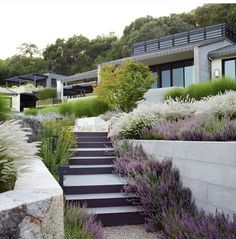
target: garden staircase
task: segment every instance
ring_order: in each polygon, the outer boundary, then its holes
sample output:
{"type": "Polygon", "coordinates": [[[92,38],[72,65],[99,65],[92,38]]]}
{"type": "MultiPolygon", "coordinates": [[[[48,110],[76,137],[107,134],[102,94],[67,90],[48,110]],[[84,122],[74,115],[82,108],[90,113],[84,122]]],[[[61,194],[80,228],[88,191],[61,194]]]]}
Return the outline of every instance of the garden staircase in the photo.
{"type": "Polygon", "coordinates": [[[138,224],[144,223],[144,218],[140,213],[140,207],[134,206],[132,202],[135,197],[134,195],[128,195],[122,192],[125,181],[116,174],[114,172],[113,162],[115,158],[114,152],[111,143],[107,137],[107,132],[82,132],[76,133],[77,143],[77,148],[75,149],[75,156],[69,159],[69,165],[60,168],[60,183],[63,189],[66,201],[75,205],[86,205],[89,213],[94,213],[104,226],[112,226],[138,224]]]}

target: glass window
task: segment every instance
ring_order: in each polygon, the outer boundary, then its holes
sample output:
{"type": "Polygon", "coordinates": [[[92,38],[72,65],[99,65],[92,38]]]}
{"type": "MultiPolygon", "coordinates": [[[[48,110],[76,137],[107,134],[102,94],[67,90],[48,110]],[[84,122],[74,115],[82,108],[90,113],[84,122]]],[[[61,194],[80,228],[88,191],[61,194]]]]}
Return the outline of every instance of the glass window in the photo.
{"type": "Polygon", "coordinates": [[[161,72],[162,86],[163,87],[170,87],[171,85],[171,77],[170,70],[164,70],[161,72]]]}
{"type": "Polygon", "coordinates": [[[235,65],[236,60],[234,59],[232,60],[228,60],[224,61],[224,75],[230,77],[234,77],[235,79],[236,73],[236,63],[235,65]]]}
{"type": "Polygon", "coordinates": [[[51,80],[51,87],[55,88],[56,86],[57,88],[57,80],[53,78],[51,80]]]}
{"type": "Polygon", "coordinates": [[[173,86],[182,87],[184,86],[183,70],[183,67],[181,68],[177,68],[173,69],[173,86]]]}
{"type": "Polygon", "coordinates": [[[152,76],[156,78],[156,79],[152,85],[151,88],[157,88],[158,82],[157,72],[152,72],[152,76]]]}
{"type": "Polygon", "coordinates": [[[194,73],[193,60],[185,60],[187,61],[182,61],[165,64],[163,64],[158,67],[154,68],[154,66],[152,66],[153,68],[152,69],[153,71],[157,71],[158,78],[157,87],[172,87],[170,86],[184,87],[194,83],[194,73]]]}
{"type": "Polygon", "coordinates": [[[186,87],[194,83],[194,77],[193,66],[186,66],[184,69],[185,86],[186,87]]]}

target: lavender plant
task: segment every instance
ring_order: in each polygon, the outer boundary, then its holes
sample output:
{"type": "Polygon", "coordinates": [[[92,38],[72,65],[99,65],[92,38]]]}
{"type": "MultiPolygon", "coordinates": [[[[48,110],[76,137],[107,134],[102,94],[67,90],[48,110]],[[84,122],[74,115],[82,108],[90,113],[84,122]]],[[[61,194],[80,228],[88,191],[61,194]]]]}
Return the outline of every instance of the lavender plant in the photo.
{"type": "Polygon", "coordinates": [[[162,220],[162,214],[165,213],[173,208],[177,211],[184,209],[194,212],[196,209],[191,197],[191,193],[189,189],[183,187],[180,178],[178,170],[173,169],[171,161],[165,161],[161,162],[157,161],[149,160],[141,148],[137,147],[132,148],[129,144],[128,151],[121,149],[117,149],[118,155],[115,164],[115,170],[123,176],[129,177],[128,183],[124,188],[127,193],[135,193],[140,200],[146,220],[146,225],[148,230],[153,231],[157,229],[162,229],[164,226],[162,220]]]}
{"type": "Polygon", "coordinates": [[[86,214],[85,209],[78,206],[66,205],[65,210],[64,220],[65,222],[65,239],[104,239],[103,231],[102,228],[101,223],[97,221],[94,215],[92,215],[86,214]]]}
{"type": "Polygon", "coordinates": [[[236,217],[232,221],[222,213],[216,212],[216,215],[211,214],[207,214],[203,211],[198,212],[193,215],[188,212],[183,210],[181,213],[177,213],[173,210],[163,215],[164,232],[165,238],[172,239],[177,239],[175,238],[182,239],[190,238],[199,239],[232,239],[236,238],[236,217]]]}
{"type": "Polygon", "coordinates": [[[173,167],[171,161],[155,161],[148,158],[140,147],[134,147],[126,143],[124,147],[116,148],[117,156],[115,164],[115,170],[123,176],[128,177],[128,182],[124,189],[128,193],[135,193],[140,200],[146,220],[146,225],[148,230],[153,231],[160,229],[164,231],[164,238],[169,239],[232,239],[236,238],[236,217],[231,221],[223,213],[207,214],[203,211],[198,212],[191,195],[191,191],[187,188],[183,187],[178,170],[173,167]]]}

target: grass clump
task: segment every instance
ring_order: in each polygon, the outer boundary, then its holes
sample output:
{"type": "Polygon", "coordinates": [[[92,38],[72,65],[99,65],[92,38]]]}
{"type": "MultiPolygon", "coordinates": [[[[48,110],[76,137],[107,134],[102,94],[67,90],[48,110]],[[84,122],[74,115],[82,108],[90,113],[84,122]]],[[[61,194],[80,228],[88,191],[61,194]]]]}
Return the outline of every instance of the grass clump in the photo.
{"type": "Polygon", "coordinates": [[[38,143],[28,143],[28,132],[24,131],[20,125],[19,121],[15,121],[11,120],[12,121],[5,121],[4,123],[0,123],[0,193],[4,191],[11,190],[14,188],[17,173],[23,170],[30,165],[32,160],[36,158],[39,151],[38,147],[38,143]]]}
{"type": "Polygon", "coordinates": [[[205,97],[217,95],[217,94],[226,92],[231,90],[236,91],[236,80],[232,78],[228,78],[222,77],[221,78],[210,81],[202,82],[197,84],[193,84],[185,88],[174,88],[166,92],[164,96],[164,100],[166,100],[170,98],[175,99],[179,98],[182,99],[187,99],[187,98],[191,99],[200,100],[205,97]]]}
{"type": "Polygon", "coordinates": [[[10,111],[10,108],[8,104],[7,100],[4,96],[0,94],[0,121],[6,120],[8,115],[10,111]]]}
{"type": "Polygon", "coordinates": [[[57,178],[58,176],[58,167],[66,165],[69,157],[72,156],[72,152],[69,150],[75,146],[75,138],[73,133],[70,127],[71,122],[66,120],[49,120],[43,122],[43,131],[39,138],[41,141],[41,149],[40,156],[42,157],[43,161],[51,173],[57,178]]]}
{"type": "Polygon", "coordinates": [[[72,115],[79,118],[82,117],[92,117],[97,116],[107,111],[108,109],[108,105],[102,101],[94,97],[91,98],[83,99],[82,99],[70,102],[66,102],[59,105],[58,108],[59,113],[66,116],[71,115],[72,115]]]}
{"type": "Polygon", "coordinates": [[[50,106],[43,108],[40,109],[32,108],[25,111],[25,115],[36,115],[41,114],[58,113],[63,116],[76,117],[80,118],[81,117],[94,117],[104,113],[109,109],[108,105],[95,97],[90,97],[92,98],[79,99],[77,100],[64,102],[58,105],[54,106],[50,106]]]}
{"type": "Polygon", "coordinates": [[[30,108],[25,110],[24,109],[24,114],[27,115],[37,115],[39,111],[37,108],[30,108]]]}

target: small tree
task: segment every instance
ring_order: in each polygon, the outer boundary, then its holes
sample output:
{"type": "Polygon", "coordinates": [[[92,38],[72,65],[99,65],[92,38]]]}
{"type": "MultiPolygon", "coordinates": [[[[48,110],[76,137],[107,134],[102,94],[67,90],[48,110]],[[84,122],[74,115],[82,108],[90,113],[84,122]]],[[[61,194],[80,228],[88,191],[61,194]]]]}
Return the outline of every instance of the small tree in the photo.
{"type": "Polygon", "coordinates": [[[116,107],[126,112],[130,111],[137,106],[137,101],[142,100],[146,91],[150,88],[155,79],[152,76],[148,66],[138,62],[127,61],[119,66],[111,65],[106,65],[102,67],[100,73],[101,81],[95,90],[95,95],[103,101],[112,107],[116,107]]]}

